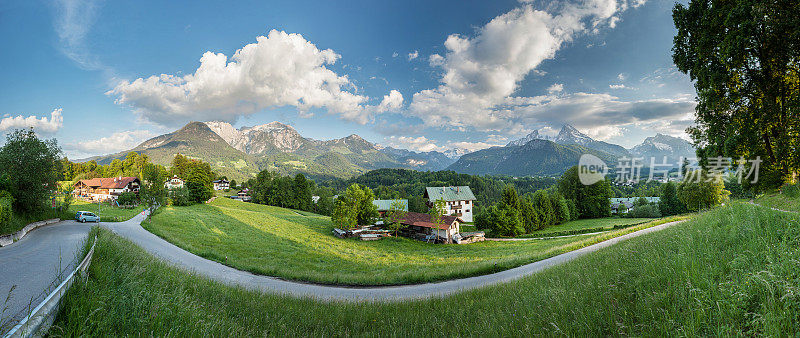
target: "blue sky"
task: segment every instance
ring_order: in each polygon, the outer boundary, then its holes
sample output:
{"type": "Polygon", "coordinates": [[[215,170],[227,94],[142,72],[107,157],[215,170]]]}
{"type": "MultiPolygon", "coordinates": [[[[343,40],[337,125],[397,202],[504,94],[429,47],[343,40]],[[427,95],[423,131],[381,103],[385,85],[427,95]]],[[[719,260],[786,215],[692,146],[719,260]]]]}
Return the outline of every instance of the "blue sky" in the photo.
{"type": "Polygon", "coordinates": [[[176,129],[190,121],[225,120],[240,128],[277,120],[294,126],[302,135],[322,140],[356,134],[383,145],[420,150],[473,150],[505,143],[537,129],[553,130],[568,122],[593,137],[629,147],[658,132],[680,136],[692,120],[694,90],[687,77],[672,67],[670,48],[674,31],[671,19],[672,2],[649,0],[497,1],[373,1],[323,2],[309,1],[173,2],[151,1],[119,2],[66,0],[58,1],[13,1],[0,3],[0,62],[5,65],[0,73],[0,133],[30,125],[45,137],[56,137],[71,159],[125,150],[146,139],[176,129]]]}

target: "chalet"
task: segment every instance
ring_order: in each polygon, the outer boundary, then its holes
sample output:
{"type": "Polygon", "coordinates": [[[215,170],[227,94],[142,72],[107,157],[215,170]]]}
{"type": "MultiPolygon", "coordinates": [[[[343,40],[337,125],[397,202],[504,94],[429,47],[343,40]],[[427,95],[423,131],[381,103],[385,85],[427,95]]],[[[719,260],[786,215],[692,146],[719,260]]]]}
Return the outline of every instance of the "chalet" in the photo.
{"type": "Polygon", "coordinates": [[[214,190],[226,190],[230,188],[229,183],[231,183],[227,180],[225,179],[222,179],[218,180],[212,181],[214,190]]]}
{"type": "MultiPolygon", "coordinates": [[[[386,213],[390,210],[392,205],[396,200],[373,200],[372,204],[373,203],[376,207],[381,217],[385,217],[386,213]]],[[[403,200],[398,200],[402,206],[401,211],[408,211],[408,199],[401,199],[403,200]]]]}
{"type": "Polygon", "coordinates": [[[171,179],[166,182],[165,183],[165,188],[169,190],[174,189],[180,188],[184,187],[185,182],[181,179],[176,176],[178,175],[174,175],[171,179]]]}
{"type": "MultiPolygon", "coordinates": [[[[622,213],[626,213],[633,209],[635,202],[642,197],[633,197],[629,198],[610,198],[609,201],[611,209],[612,214],[622,213]]],[[[643,197],[648,203],[656,204],[660,202],[660,197],[643,197]]]]}
{"type": "Polygon", "coordinates": [[[115,200],[121,194],[125,192],[130,192],[139,193],[140,183],[139,178],[133,177],[114,177],[112,178],[99,178],[80,180],[74,185],[73,195],[91,200],[103,201],[106,200],[115,200]]]}
{"type": "Polygon", "coordinates": [[[469,186],[451,186],[449,187],[426,187],[425,197],[428,201],[428,205],[432,206],[434,202],[441,199],[445,201],[446,205],[446,215],[452,215],[460,218],[465,222],[473,222],[473,210],[476,199],[469,186]]]}
{"type": "Polygon", "coordinates": [[[443,215],[441,224],[437,224],[432,221],[431,215],[422,213],[408,212],[400,223],[408,227],[403,231],[407,232],[425,235],[435,240],[447,243],[452,243],[455,236],[460,233],[460,225],[463,221],[460,217],[443,215]]]}

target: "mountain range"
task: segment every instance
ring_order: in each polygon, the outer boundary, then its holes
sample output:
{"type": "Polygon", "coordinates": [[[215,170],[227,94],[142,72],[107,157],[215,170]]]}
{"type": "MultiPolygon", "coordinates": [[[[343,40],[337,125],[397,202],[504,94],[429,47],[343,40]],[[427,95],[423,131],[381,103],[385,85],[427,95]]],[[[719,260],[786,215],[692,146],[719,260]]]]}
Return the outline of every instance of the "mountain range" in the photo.
{"type": "Polygon", "coordinates": [[[252,178],[258,171],[266,169],[284,174],[303,173],[313,178],[347,178],[378,168],[400,168],[435,171],[446,169],[469,174],[498,174],[518,176],[535,175],[557,175],[576,164],[583,153],[594,154],[613,166],[617,158],[635,156],[648,158],[654,156],[660,164],[665,155],[669,161],[676,161],[680,156],[691,157],[694,151],[690,144],[682,139],[660,134],[648,138],[641,144],[629,149],[613,144],[593,139],[569,125],[565,125],[556,136],[548,136],[536,131],[521,139],[499,146],[459,155],[457,159],[438,151],[420,152],[377,145],[354,134],[343,138],[328,140],[317,140],[303,136],[291,126],[278,122],[249,127],[235,128],[227,122],[192,122],[173,132],[152,138],[127,151],[87,159],[106,165],[115,159],[123,159],[131,150],[146,155],[155,163],[169,166],[176,153],[209,162],[218,173],[238,180],[252,178]]]}
{"type": "Polygon", "coordinates": [[[403,168],[421,170],[441,170],[456,161],[439,152],[417,152],[378,146],[356,135],[330,140],[317,140],[301,136],[292,126],[277,122],[236,129],[230,123],[214,121],[210,122],[192,122],[174,132],[158,136],[143,142],[133,149],[114,154],[89,158],[101,164],[109,163],[115,159],[123,159],[131,150],[146,155],[155,163],[169,166],[175,154],[180,153],[189,157],[209,162],[219,174],[238,179],[252,178],[259,170],[267,169],[284,174],[303,173],[313,178],[350,177],[377,168],[403,168]]]}
{"type": "Polygon", "coordinates": [[[578,163],[580,156],[586,153],[596,155],[613,168],[618,159],[624,157],[643,157],[648,166],[651,157],[655,157],[657,163],[663,163],[663,157],[667,158],[668,163],[676,163],[680,157],[694,157],[694,149],[688,141],[679,138],[661,134],[648,138],[641,144],[629,149],[613,144],[593,139],[570,125],[564,125],[556,136],[545,135],[536,130],[523,138],[509,142],[506,146],[484,149],[462,156],[447,169],[470,174],[494,174],[518,176],[533,175],[558,175],[578,163]]]}

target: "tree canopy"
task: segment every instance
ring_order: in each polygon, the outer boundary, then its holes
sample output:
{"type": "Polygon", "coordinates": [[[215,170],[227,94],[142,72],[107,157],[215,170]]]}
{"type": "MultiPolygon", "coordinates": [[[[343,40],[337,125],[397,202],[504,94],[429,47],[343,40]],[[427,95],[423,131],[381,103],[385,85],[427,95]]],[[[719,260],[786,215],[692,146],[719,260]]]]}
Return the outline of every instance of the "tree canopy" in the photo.
{"type": "Polygon", "coordinates": [[[674,38],[673,59],[678,69],[689,75],[697,90],[696,125],[688,130],[698,149],[698,154],[704,162],[711,157],[724,156],[736,159],[743,157],[750,159],[761,157],[759,186],[777,186],[788,181],[800,165],[800,2],[793,0],[691,0],[687,5],[676,4],[673,10],[673,19],[678,32],[674,38]]]}
{"type": "Polygon", "coordinates": [[[0,174],[13,199],[13,209],[26,213],[38,211],[46,208],[50,199],[58,188],[57,183],[61,169],[60,157],[61,151],[55,139],[49,140],[40,140],[32,129],[17,130],[7,135],[6,143],[0,149],[0,174]]]}

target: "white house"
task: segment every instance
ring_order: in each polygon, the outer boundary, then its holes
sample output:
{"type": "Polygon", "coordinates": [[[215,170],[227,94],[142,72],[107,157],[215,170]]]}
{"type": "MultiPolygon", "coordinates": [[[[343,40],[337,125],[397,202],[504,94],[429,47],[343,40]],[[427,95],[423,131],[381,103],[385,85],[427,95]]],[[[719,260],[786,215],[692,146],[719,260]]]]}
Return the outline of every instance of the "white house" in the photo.
{"type": "Polygon", "coordinates": [[[171,179],[166,182],[165,183],[165,188],[168,189],[175,189],[184,187],[184,181],[181,179],[176,176],[178,175],[174,175],[171,179]]]}
{"type": "Polygon", "coordinates": [[[446,204],[446,215],[453,215],[459,218],[465,222],[473,222],[473,210],[476,199],[469,186],[451,186],[449,187],[426,187],[426,191],[424,197],[428,199],[428,205],[432,206],[435,201],[444,200],[446,204]]]}
{"type": "Polygon", "coordinates": [[[212,181],[214,190],[226,190],[230,188],[229,184],[230,182],[229,181],[224,179],[222,179],[218,180],[212,181]]]}

